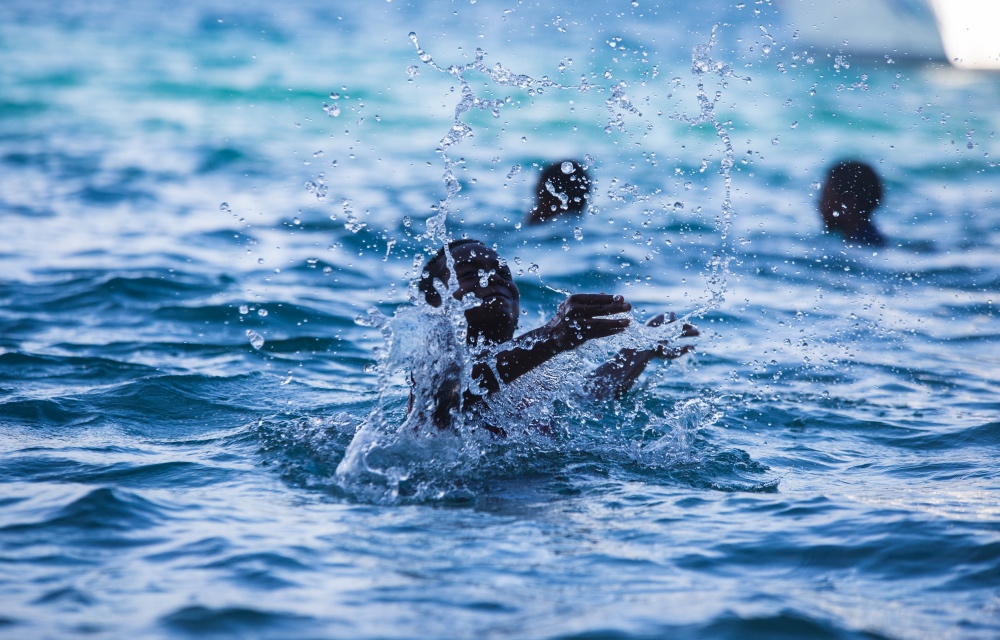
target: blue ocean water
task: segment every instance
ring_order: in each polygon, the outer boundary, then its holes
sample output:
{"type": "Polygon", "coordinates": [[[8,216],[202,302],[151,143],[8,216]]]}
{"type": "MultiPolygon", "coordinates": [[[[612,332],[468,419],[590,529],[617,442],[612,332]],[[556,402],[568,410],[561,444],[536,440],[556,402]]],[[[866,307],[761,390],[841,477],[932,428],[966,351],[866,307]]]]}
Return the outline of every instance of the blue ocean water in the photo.
{"type": "MultiPolygon", "coordinates": [[[[566,7],[525,2],[146,2],[10,2],[0,5],[0,339],[0,637],[93,637],[992,638],[1000,634],[1000,355],[995,305],[1000,288],[998,179],[1000,76],[956,71],[941,63],[811,50],[769,3],[578,2],[566,7]],[[522,330],[544,323],[568,291],[619,293],[632,302],[637,321],[667,310],[689,314],[701,330],[694,355],[652,366],[636,390],[619,403],[580,406],[558,386],[530,407],[552,419],[552,433],[493,438],[478,432],[404,433],[407,380],[384,369],[384,335],[359,317],[406,308],[414,264],[432,247],[424,226],[446,200],[445,156],[461,190],[447,201],[447,231],[483,239],[508,258],[522,295],[522,330]],[[816,189],[828,164],[841,157],[864,157],[884,175],[888,194],[876,217],[891,246],[859,249],[820,233],[816,189]],[[597,186],[586,217],[537,228],[522,226],[541,163],[585,156],[597,186]],[[482,48],[483,67],[462,73],[475,97],[496,102],[460,115],[471,135],[450,140],[463,86],[448,66],[473,64],[482,48]],[[725,146],[711,123],[697,125],[699,78],[732,147],[731,216],[726,206],[725,146]],[[708,42],[716,24],[715,67],[692,74],[692,51],[708,42]],[[361,443],[369,447],[368,470],[343,462],[361,443]],[[422,63],[409,33],[440,67],[422,63]]],[[[546,380],[569,386],[600,349],[549,368],[546,380]]],[[[405,347],[421,325],[398,316],[394,336],[405,347]]]]}

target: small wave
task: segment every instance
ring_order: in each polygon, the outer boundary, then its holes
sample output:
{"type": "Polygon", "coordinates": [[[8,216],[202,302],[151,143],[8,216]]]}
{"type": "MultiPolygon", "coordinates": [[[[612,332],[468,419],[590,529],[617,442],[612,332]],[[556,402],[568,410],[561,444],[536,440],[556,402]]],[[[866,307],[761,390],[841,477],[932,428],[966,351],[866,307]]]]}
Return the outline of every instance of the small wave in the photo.
{"type": "Polygon", "coordinates": [[[134,326],[137,315],[143,314],[149,309],[159,309],[167,300],[171,306],[184,301],[201,300],[206,297],[222,293],[229,289],[234,282],[227,276],[210,276],[187,274],[165,269],[146,269],[123,274],[116,271],[41,271],[44,281],[31,283],[0,283],[0,298],[9,310],[22,315],[22,322],[35,323],[42,327],[56,323],[76,325],[84,314],[91,314],[116,327],[134,326]],[[115,311],[126,310],[128,317],[124,320],[115,311]],[[68,314],[65,319],[52,316],[54,314],[68,314]]]}
{"type": "Polygon", "coordinates": [[[67,427],[111,425],[116,428],[124,428],[148,435],[162,435],[180,432],[188,435],[193,427],[203,432],[217,428],[225,429],[245,420],[248,412],[269,409],[269,401],[255,385],[270,378],[261,374],[249,374],[225,377],[192,374],[152,376],[52,398],[34,397],[34,393],[5,400],[0,406],[0,415],[12,422],[34,430],[67,427]]]}
{"type": "Polygon", "coordinates": [[[249,382],[263,379],[259,373],[224,378],[202,375],[169,375],[142,379],[101,392],[88,394],[87,400],[121,421],[137,425],[143,433],[150,433],[146,425],[161,425],[168,432],[197,425],[202,430],[210,428],[229,428],[249,411],[264,409],[269,404],[249,382]]]}
{"type": "Polygon", "coordinates": [[[96,424],[100,419],[100,411],[95,410],[89,411],[81,409],[77,400],[63,398],[61,399],[21,399],[5,400],[0,406],[0,415],[10,427],[20,425],[30,429],[36,428],[40,425],[66,427],[78,427],[96,424]]]}
{"type": "Polygon", "coordinates": [[[7,525],[0,530],[5,535],[29,532],[38,532],[50,537],[60,530],[65,536],[68,529],[82,533],[80,539],[83,543],[98,544],[110,541],[95,533],[100,531],[120,533],[126,535],[134,531],[148,529],[160,523],[165,513],[165,507],[124,489],[101,487],[90,491],[55,511],[40,521],[7,525]]]}
{"type": "Polygon", "coordinates": [[[50,291],[49,300],[33,300],[44,309],[53,311],[66,310],[78,311],[96,305],[104,308],[112,300],[127,305],[131,302],[147,302],[167,299],[175,302],[179,299],[198,298],[221,292],[233,285],[233,280],[225,276],[217,277],[183,273],[164,269],[124,275],[102,271],[87,273],[72,273],[67,280],[63,274],[56,274],[58,279],[50,288],[31,286],[32,291],[37,295],[39,291],[50,291]]]}
{"type": "Polygon", "coordinates": [[[41,381],[58,380],[58,384],[64,385],[72,381],[110,383],[131,379],[139,375],[149,375],[157,370],[153,367],[110,359],[103,357],[82,357],[32,354],[12,351],[0,354],[0,380],[19,381],[23,382],[28,379],[37,379],[41,381]]]}
{"type": "Polygon", "coordinates": [[[103,186],[89,185],[82,188],[74,194],[78,199],[87,204],[105,207],[125,203],[135,206],[146,205],[156,201],[157,197],[152,190],[133,189],[127,188],[123,185],[109,185],[103,186]]]}
{"type": "Polygon", "coordinates": [[[73,587],[61,587],[44,593],[31,603],[36,605],[59,604],[66,604],[72,606],[90,606],[96,603],[96,599],[85,592],[73,587]]]}
{"type": "Polygon", "coordinates": [[[256,589],[268,590],[299,586],[299,583],[292,579],[292,574],[313,571],[311,567],[285,554],[276,552],[261,552],[259,553],[242,553],[209,562],[201,568],[214,572],[221,572],[236,584],[256,589]]]}
{"type": "MultiPolygon", "coordinates": [[[[986,448],[992,448],[1000,446],[1000,422],[990,422],[984,424],[956,429],[929,431],[922,431],[907,430],[899,434],[889,434],[878,438],[882,443],[924,453],[937,452],[973,447],[977,449],[986,448]]],[[[941,461],[944,466],[954,463],[947,461],[941,461]]]]}
{"type": "Polygon", "coordinates": [[[990,590],[995,589],[995,585],[1000,584],[1000,544],[994,543],[980,546],[974,548],[972,553],[966,553],[965,561],[957,565],[954,572],[959,574],[938,587],[937,590],[941,592],[947,592],[977,590],[990,590]]]}
{"type": "Polygon", "coordinates": [[[200,175],[218,173],[227,173],[238,174],[242,176],[257,176],[266,174],[267,167],[262,158],[249,151],[229,146],[220,147],[204,147],[198,150],[200,156],[195,172],[200,175]]]}
{"type": "Polygon", "coordinates": [[[268,637],[282,637],[282,632],[297,635],[304,629],[313,628],[320,622],[310,617],[286,613],[278,613],[257,608],[241,607],[229,607],[213,608],[200,605],[194,605],[181,608],[161,618],[160,623],[167,628],[196,636],[213,635],[268,637]]]}
{"type": "Polygon", "coordinates": [[[122,462],[102,465],[90,464],[67,458],[32,455],[25,456],[8,458],[8,463],[0,476],[8,480],[35,482],[62,482],[109,485],[129,487],[161,488],[167,486],[175,488],[209,486],[226,480],[233,476],[232,470],[185,461],[158,462],[150,464],[140,464],[133,462],[122,462]]]}
{"type": "Polygon", "coordinates": [[[729,638],[737,639],[757,637],[766,638],[800,638],[840,640],[854,639],[859,640],[871,640],[888,639],[892,637],[868,630],[860,631],[843,622],[839,623],[829,617],[821,617],[792,610],[785,610],[768,615],[741,616],[734,613],[727,613],[696,629],[692,629],[694,637],[729,638]]]}

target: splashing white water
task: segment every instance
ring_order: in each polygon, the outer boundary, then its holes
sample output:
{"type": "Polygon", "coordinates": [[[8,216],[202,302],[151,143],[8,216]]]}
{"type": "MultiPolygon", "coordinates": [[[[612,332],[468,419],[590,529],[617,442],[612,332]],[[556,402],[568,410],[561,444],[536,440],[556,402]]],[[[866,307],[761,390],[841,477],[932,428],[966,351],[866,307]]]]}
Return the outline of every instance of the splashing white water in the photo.
{"type": "MultiPolygon", "coordinates": [[[[528,442],[533,448],[559,447],[558,435],[573,443],[587,424],[606,424],[607,408],[589,398],[586,376],[596,365],[623,349],[649,349],[664,341],[675,342],[681,335],[684,319],[703,316],[723,303],[729,264],[728,237],[733,215],[731,173],[735,156],[727,127],[714,113],[721,91],[711,100],[705,90],[705,76],[713,73],[724,79],[737,77],[729,66],[711,58],[716,28],[708,43],[694,47],[691,70],[697,77],[700,112],[696,117],[674,116],[692,126],[707,123],[713,125],[725,149],[720,169],[725,181],[725,195],[717,226],[723,245],[707,264],[709,299],[678,321],[651,328],[633,320],[627,331],[608,339],[590,342],[529,372],[467,410],[462,391],[484,396],[472,374],[473,357],[466,346],[465,310],[477,302],[471,295],[461,302],[452,296],[458,285],[453,275],[439,291],[443,304],[436,308],[427,304],[415,285],[422,268],[422,257],[415,258],[410,304],[400,306],[390,319],[373,309],[361,323],[381,330],[385,344],[376,352],[379,387],[378,405],[360,426],[336,471],[338,482],[349,493],[368,501],[395,502],[403,495],[433,497],[447,487],[454,488],[492,456],[501,455],[528,442]],[[410,385],[410,405],[404,413],[398,407],[400,378],[410,385]],[[454,398],[443,429],[439,402],[442,392],[454,398]],[[507,436],[501,441],[491,436],[500,427],[507,436]]],[[[466,75],[477,72],[501,87],[511,87],[536,95],[550,88],[590,91],[595,86],[584,83],[573,88],[515,73],[499,64],[488,67],[481,49],[469,64],[441,67],[420,45],[415,32],[409,35],[422,63],[457,80],[461,89],[452,122],[436,148],[444,163],[442,178],[446,194],[426,221],[425,239],[431,250],[452,240],[446,226],[451,204],[461,188],[450,152],[474,133],[462,116],[473,110],[487,110],[499,118],[500,110],[512,102],[510,97],[491,99],[477,97],[466,75]]],[[[711,401],[701,399],[679,404],[673,415],[649,420],[673,430],[646,445],[635,445],[638,460],[687,459],[697,430],[713,424],[720,415],[711,401]]],[[[608,126],[624,130],[624,113],[639,113],[625,93],[627,84],[620,82],[609,87],[597,87],[611,94],[605,104],[614,117],[608,126]]],[[[644,410],[640,402],[627,411],[615,402],[614,420],[632,421],[644,410]]],[[[454,273],[453,257],[445,250],[449,275],[454,273]]],[[[496,352],[512,346],[501,345],[484,359],[494,363],[496,352]]],[[[521,168],[515,164],[507,177],[512,178],[521,168]]]]}
{"type": "Polygon", "coordinates": [[[729,132],[724,123],[719,121],[715,108],[722,95],[721,91],[717,91],[714,97],[710,99],[705,88],[705,76],[709,74],[719,75],[725,87],[725,79],[732,77],[749,83],[751,78],[738,76],[728,64],[713,59],[710,54],[716,43],[716,33],[719,25],[715,24],[708,43],[695,46],[692,55],[692,72],[697,78],[697,98],[701,112],[695,117],[680,115],[674,116],[693,127],[705,123],[713,125],[724,148],[724,153],[720,165],[720,172],[724,180],[724,197],[719,218],[716,224],[722,242],[719,253],[713,255],[708,264],[709,273],[707,284],[710,294],[710,299],[686,317],[702,317],[708,312],[717,308],[724,302],[729,268],[729,235],[733,216],[732,193],[732,169],[735,163],[735,154],[729,132]]]}
{"type": "MultiPolygon", "coordinates": [[[[501,109],[512,102],[510,97],[490,99],[477,96],[465,74],[478,71],[499,87],[512,87],[526,91],[529,96],[538,95],[548,88],[567,88],[546,79],[536,80],[527,75],[517,74],[497,63],[489,68],[484,61],[486,54],[482,49],[477,49],[473,61],[463,65],[439,66],[430,54],[421,47],[416,33],[411,32],[408,37],[414,46],[421,61],[436,70],[452,77],[460,84],[460,98],[454,109],[454,119],[449,129],[440,141],[437,150],[444,162],[443,180],[446,190],[446,196],[438,205],[436,214],[426,220],[426,239],[433,244],[442,245],[450,240],[446,227],[446,222],[452,200],[461,191],[461,186],[454,174],[456,163],[449,154],[450,149],[464,140],[472,137],[473,128],[462,119],[464,113],[479,109],[489,111],[495,118],[499,118],[501,109]]],[[[516,173],[513,169],[508,178],[516,173]]]]}

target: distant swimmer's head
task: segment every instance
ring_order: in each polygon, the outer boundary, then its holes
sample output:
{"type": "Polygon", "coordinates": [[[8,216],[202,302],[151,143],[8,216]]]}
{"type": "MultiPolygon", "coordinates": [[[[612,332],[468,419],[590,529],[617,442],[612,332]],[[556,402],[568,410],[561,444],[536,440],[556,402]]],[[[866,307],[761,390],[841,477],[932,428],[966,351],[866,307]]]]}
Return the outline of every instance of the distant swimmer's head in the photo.
{"type": "MultiPolygon", "coordinates": [[[[453,259],[457,286],[454,297],[460,300],[470,292],[481,300],[482,304],[466,310],[465,314],[468,325],[468,342],[475,343],[498,344],[512,339],[517,328],[520,311],[518,289],[506,264],[496,252],[476,240],[464,239],[451,242],[448,247],[453,259]]],[[[423,293],[428,304],[437,308],[443,301],[434,286],[434,279],[446,285],[449,277],[445,250],[443,246],[426,264],[417,288],[423,293]]]]}
{"type": "Polygon", "coordinates": [[[879,206],[883,198],[883,187],[882,182],[875,170],[867,163],[852,160],[838,162],[829,169],[823,186],[819,203],[819,208],[825,227],[828,231],[840,233],[845,239],[880,246],[885,244],[885,240],[871,222],[872,211],[879,206]]]}
{"type": "Polygon", "coordinates": [[[532,225],[562,216],[580,214],[585,209],[591,188],[591,179],[580,163],[572,160],[566,160],[546,166],[543,171],[536,186],[536,203],[534,209],[529,213],[527,222],[532,225]]]}

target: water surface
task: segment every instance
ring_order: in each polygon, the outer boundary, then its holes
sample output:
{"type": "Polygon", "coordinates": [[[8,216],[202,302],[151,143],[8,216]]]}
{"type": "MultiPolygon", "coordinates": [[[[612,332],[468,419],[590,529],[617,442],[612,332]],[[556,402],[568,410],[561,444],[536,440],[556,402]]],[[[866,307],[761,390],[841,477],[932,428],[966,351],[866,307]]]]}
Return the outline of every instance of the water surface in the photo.
{"type": "Polygon", "coordinates": [[[8,2],[0,12],[0,212],[6,232],[0,256],[0,633],[10,637],[451,637],[632,638],[672,637],[993,638],[1000,632],[1000,499],[995,461],[1000,450],[998,324],[997,77],[902,60],[841,58],[800,45],[774,7],[584,2],[556,9],[524,3],[371,3],[363,8],[302,0],[280,8],[261,2],[134,5],[111,0],[96,4],[8,2]],[[430,247],[424,223],[447,194],[440,144],[453,122],[461,84],[420,61],[408,33],[442,66],[469,64],[482,47],[485,64],[568,87],[529,91],[468,72],[475,95],[506,104],[464,115],[473,135],[446,150],[461,189],[448,203],[447,231],[486,240],[512,262],[528,330],[550,318],[565,291],[613,291],[632,301],[638,321],[666,310],[688,313],[703,308],[696,354],[654,367],[625,401],[579,410],[553,403],[555,434],[494,439],[470,433],[398,435],[408,395],[404,376],[378,383],[379,331],[356,323],[372,306],[388,316],[407,300],[414,259],[430,247]],[[853,248],[821,233],[814,203],[825,167],[842,156],[865,157],[885,176],[888,197],[875,218],[892,243],[887,249],[853,248]],[[587,155],[597,187],[585,218],[537,229],[521,226],[541,162],[587,155]],[[690,54],[720,22],[712,58],[730,64],[734,77],[707,74],[704,86],[733,145],[732,218],[725,227],[724,147],[712,126],[685,123],[700,112],[690,54]],[[380,438],[402,474],[390,479],[335,473],[360,425],[365,425],[381,400],[380,438]]]}

